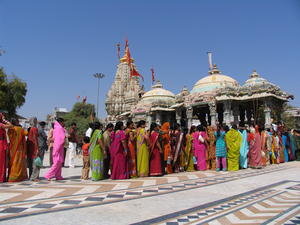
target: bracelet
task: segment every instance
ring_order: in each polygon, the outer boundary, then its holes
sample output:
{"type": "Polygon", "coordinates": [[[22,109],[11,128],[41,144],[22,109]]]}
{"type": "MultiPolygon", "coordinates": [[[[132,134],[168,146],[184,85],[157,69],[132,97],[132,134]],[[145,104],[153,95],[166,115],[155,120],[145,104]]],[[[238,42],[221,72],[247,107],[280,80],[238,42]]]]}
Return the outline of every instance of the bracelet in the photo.
{"type": "Polygon", "coordinates": [[[126,149],[123,151],[127,152],[127,149],[126,149]]]}

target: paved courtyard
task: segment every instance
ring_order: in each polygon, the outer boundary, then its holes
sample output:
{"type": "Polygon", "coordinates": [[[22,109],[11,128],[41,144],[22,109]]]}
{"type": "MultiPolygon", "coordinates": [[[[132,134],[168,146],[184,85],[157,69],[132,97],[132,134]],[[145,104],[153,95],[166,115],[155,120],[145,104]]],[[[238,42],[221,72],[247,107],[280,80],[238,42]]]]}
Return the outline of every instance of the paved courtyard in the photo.
{"type": "MultiPolygon", "coordinates": [[[[76,169],[63,168],[63,175],[66,180],[50,182],[44,179],[37,183],[28,181],[0,184],[0,224],[118,224],[300,224],[300,162],[293,162],[270,166],[260,170],[247,169],[234,172],[217,172],[213,171],[195,172],[187,172],[165,176],[114,181],[106,180],[96,182],[80,179],[82,160],[80,156],[76,156],[75,163],[76,169]]],[[[46,153],[45,164],[47,168],[41,170],[41,177],[49,170],[48,153],[46,153]]]]}

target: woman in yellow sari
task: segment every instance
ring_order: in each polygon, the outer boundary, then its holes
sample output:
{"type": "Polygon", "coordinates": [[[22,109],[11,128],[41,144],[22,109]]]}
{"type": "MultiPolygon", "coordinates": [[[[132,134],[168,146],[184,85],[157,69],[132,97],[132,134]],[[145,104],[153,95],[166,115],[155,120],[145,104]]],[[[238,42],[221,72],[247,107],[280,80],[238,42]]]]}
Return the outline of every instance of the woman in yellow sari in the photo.
{"type": "Polygon", "coordinates": [[[8,182],[18,182],[28,178],[27,171],[26,155],[27,149],[25,137],[26,136],[28,135],[28,132],[24,130],[20,125],[19,127],[19,120],[14,118],[13,117],[11,121],[14,126],[16,126],[14,128],[9,130],[8,133],[10,141],[9,150],[8,172],[8,182]]]}
{"type": "Polygon", "coordinates": [[[231,130],[227,132],[226,137],[226,142],[228,149],[227,157],[228,165],[228,170],[239,170],[239,163],[240,149],[242,145],[243,140],[241,135],[240,134],[237,130],[237,126],[235,125],[234,124],[231,130]]]}
{"type": "Polygon", "coordinates": [[[196,129],[196,127],[191,125],[190,132],[186,137],[187,139],[185,153],[186,153],[187,165],[185,166],[185,170],[188,171],[196,171],[194,170],[194,166],[193,155],[194,157],[193,150],[194,150],[193,143],[193,135],[196,129]]]}
{"type": "Polygon", "coordinates": [[[136,138],[137,136],[137,173],[138,177],[148,177],[149,175],[149,150],[147,146],[147,143],[150,149],[152,145],[149,137],[147,134],[145,127],[146,125],[146,121],[142,120],[141,120],[138,125],[137,133],[136,138]]]}

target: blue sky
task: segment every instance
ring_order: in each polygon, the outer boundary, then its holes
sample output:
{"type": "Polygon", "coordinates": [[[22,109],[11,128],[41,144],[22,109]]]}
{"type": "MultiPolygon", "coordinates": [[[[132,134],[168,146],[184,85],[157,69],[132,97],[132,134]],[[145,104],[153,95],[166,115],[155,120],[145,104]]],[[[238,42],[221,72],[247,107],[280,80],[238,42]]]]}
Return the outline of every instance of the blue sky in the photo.
{"type": "Polygon", "coordinates": [[[104,105],[108,91],[114,80],[118,62],[116,43],[121,43],[121,58],[124,54],[124,37],[127,32],[131,55],[135,60],[139,73],[144,76],[146,90],[150,90],[152,63],[155,71],[155,78],[160,80],[165,88],[177,95],[185,84],[190,91],[197,81],[208,75],[208,51],[212,52],[212,60],[224,74],[236,79],[241,85],[248,79],[254,68],[260,76],[295,95],[295,100],[290,103],[300,108],[300,81],[299,77],[300,47],[300,0],[262,0],[242,1],[238,0],[188,1],[129,1],[98,1],[54,0],[48,1],[0,0],[0,44],[7,52],[0,57],[0,64],[9,75],[13,71],[21,80],[26,80],[28,87],[26,102],[17,112],[27,118],[35,116],[44,121],[47,115],[53,112],[54,107],[72,109],[78,95],[87,97],[87,102],[97,105],[97,80],[92,74],[101,73],[106,75],[100,82],[99,109],[99,118],[107,117],[104,105]]]}

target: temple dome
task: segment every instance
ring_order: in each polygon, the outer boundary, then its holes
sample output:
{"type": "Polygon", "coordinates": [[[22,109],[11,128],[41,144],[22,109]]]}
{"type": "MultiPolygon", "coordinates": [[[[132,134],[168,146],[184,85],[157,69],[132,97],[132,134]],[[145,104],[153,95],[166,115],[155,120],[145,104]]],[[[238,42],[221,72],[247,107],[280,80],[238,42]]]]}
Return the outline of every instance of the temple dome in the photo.
{"type": "Polygon", "coordinates": [[[167,90],[163,89],[163,87],[159,81],[158,79],[156,85],[152,86],[152,90],[149,91],[144,94],[141,99],[140,102],[143,103],[153,102],[160,101],[168,102],[170,100],[175,100],[175,95],[171,92],[167,90]]]}
{"type": "Polygon", "coordinates": [[[225,75],[222,75],[220,69],[219,71],[217,67],[215,63],[214,66],[213,70],[209,71],[209,76],[203,78],[198,81],[194,86],[191,92],[190,91],[191,94],[204,91],[208,91],[212,90],[216,88],[220,88],[225,86],[229,86],[233,87],[235,86],[239,86],[239,84],[237,81],[230,77],[225,75]]]}
{"type": "Polygon", "coordinates": [[[249,79],[244,83],[243,87],[255,86],[259,85],[263,85],[269,83],[266,79],[260,77],[259,74],[258,75],[255,69],[254,69],[252,74],[250,75],[250,79],[249,79]]]}

